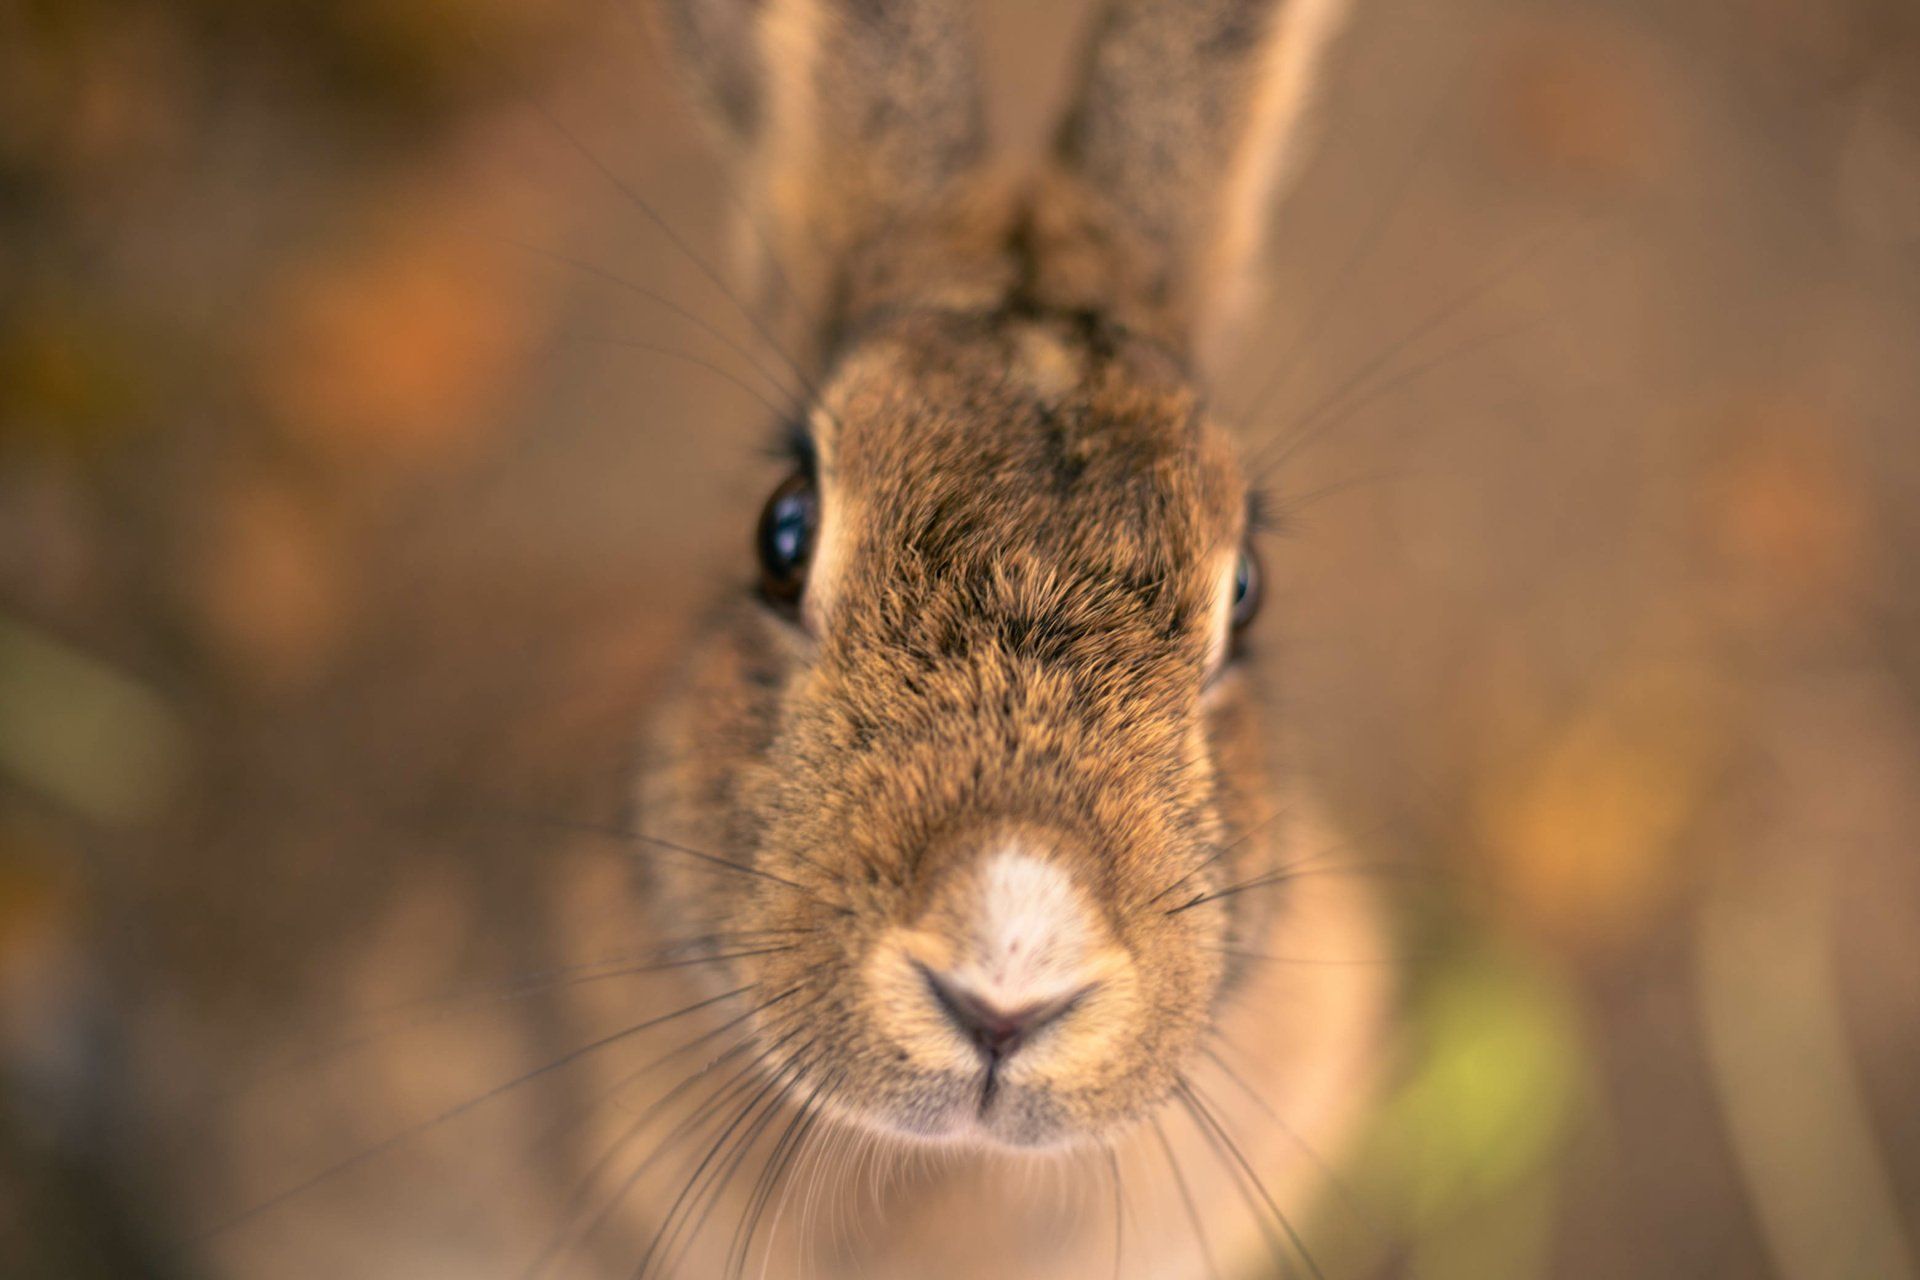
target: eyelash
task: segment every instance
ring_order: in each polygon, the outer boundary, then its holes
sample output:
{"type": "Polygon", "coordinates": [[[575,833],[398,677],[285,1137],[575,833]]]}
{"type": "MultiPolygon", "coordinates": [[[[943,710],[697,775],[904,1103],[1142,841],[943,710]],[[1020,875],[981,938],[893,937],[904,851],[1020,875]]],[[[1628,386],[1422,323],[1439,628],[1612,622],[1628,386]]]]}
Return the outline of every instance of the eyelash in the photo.
{"type": "Polygon", "coordinates": [[[781,422],[761,452],[770,460],[794,470],[803,470],[814,475],[817,455],[811,434],[803,421],[795,419],[781,422]]]}
{"type": "Polygon", "coordinates": [[[1276,490],[1257,484],[1248,494],[1246,505],[1246,528],[1249,539],[1266,536],[1276,536],[1287,532],[1289,526],[1276,490]]]}

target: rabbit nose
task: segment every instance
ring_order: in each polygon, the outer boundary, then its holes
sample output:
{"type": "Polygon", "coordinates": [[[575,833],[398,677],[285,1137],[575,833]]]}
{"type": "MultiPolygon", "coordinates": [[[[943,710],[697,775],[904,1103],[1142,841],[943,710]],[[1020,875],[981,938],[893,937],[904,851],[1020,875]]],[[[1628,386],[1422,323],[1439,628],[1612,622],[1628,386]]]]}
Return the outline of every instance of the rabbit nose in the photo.
{"type": "Polygon", "coordinates": [[[990,1064],[996,1064],[1014,1054],[1038,1032],[1061,1019],[1092,991],[1092,985],[1058,998],[1006,1008],[967,989],[952,977],[921,965],[920,970],[936,1002],[953,1025],[972,1042],[990,1064]]]}

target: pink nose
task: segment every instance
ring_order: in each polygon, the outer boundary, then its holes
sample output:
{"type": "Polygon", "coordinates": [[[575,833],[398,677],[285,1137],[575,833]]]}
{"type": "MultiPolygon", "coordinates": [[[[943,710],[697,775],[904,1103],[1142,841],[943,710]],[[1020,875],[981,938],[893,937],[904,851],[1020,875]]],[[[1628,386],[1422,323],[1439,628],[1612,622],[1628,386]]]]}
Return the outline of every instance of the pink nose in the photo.
{"type": "Polygon", "coordinates": [[[961,986],[951,978],[923,965],[919,967],[937,1004],[962,1035],[968,1038],[992,1065],[1014,1054],[1040,1031],[1064,1017],[1092,990],[1090,986],[1059,998],[1010,1009],[1000,1007],[961,986]]]}

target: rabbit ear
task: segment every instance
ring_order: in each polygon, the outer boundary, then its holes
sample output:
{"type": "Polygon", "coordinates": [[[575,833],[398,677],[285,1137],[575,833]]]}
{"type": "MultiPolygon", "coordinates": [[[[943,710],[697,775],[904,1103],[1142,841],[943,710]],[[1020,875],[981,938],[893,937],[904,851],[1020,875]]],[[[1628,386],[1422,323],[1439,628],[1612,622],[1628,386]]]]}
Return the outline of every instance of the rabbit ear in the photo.
{"type": "Polygon", "coordinates": [[[967,273],[951,252],[928,251],[954,221],[961,177],[978,167],[985,145],[984,114],[964,0],[663,0],[667,23],[703,95],[729,135],[742,166],[751,219],[742,240],[750,258],[772,257],[809,306],[824,304],[829,328],[855,312],[911,294],[966,285],[967,273]]]}
{"type": "Polygon", "coordinates": [[[1327,45],[1344,23],[1349,0],[1108,0],[1090,35],[1080,87],[1057,140],[1051,253],[1043,255],[1056,304],[1107,310],[1181,348],[1207,344],[1197,327],[1221,324],[1236,285],[1246,281],[1263,236],[1266,213],[1301,151],[1300,137],[1327,45]]]}

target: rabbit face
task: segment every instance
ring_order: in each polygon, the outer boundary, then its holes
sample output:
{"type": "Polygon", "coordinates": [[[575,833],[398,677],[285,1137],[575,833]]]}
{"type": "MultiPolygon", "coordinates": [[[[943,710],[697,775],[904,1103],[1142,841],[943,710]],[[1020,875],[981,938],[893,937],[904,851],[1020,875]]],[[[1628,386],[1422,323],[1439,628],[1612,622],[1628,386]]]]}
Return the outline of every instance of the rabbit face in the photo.
{"type": "Polygon", "coordinates": [[[743,963],[742,976],[782,1002],[760,1017],[772,1069],[816,1082],[824,1107],[887,1132],[1023,1147],[1054,1146],[1096,1136],[1142,1113],[1172,1091],[1222,995],[1228,908],[1191,902],[1232,868],[1225,844],[1269,816],[1221,781],[1222,754],[1252,751],[1237,676],[1223,664],[1248,500],[1230,449],[1167,352],[1089,321],[1006,312],[986,315],[916,314],[894,318],[849,346],[808,425],[821,522],[798,612],[741,606],[693,699],[693,775],[680,790],[713,803],[676,806],[683,820],[766,874],[718,885],[696,875],[668,911],[677,920],[708,913],[793,946],[743,963]]]}

